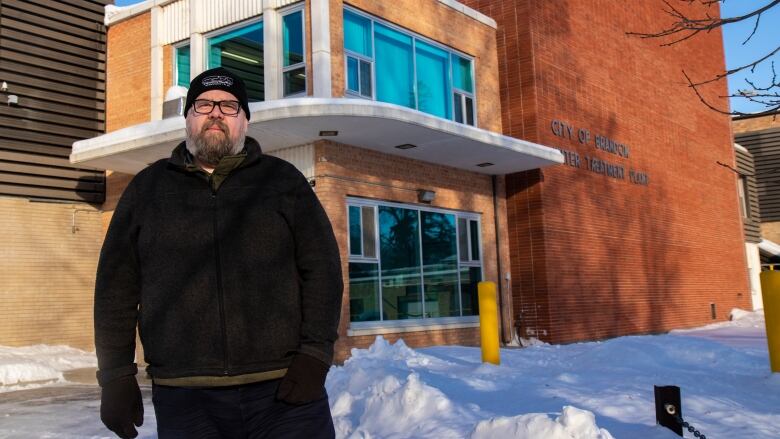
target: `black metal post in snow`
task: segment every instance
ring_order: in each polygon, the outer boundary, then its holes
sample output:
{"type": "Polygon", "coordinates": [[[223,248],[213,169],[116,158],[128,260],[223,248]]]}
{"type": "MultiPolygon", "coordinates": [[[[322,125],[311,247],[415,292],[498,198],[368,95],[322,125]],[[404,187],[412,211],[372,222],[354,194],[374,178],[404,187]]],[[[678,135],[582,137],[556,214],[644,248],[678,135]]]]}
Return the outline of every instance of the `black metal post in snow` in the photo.
{"type": "Polygon", "coordinates": [[[657,424],[668,428],[683,437],[683,427],[677,418],[682,418],[680,388],[677,386],[654,386],[656,417],[657,424]]]}

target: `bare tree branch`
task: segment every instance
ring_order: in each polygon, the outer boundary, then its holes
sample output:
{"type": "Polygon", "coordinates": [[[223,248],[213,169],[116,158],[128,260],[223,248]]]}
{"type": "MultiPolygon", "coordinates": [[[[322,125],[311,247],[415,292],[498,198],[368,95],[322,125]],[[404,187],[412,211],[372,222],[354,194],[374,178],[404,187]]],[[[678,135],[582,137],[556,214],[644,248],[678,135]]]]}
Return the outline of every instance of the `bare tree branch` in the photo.
{"type": "MultiPolygon", "coordinates": [[[[695,81],[683,70],[683,74],[688,87],[692,88],[701,102],[710,109],[719,113],[734,115],[755,115],[772,114],[780,111],[780,82],[772,58],[780,54],[779,45],[765,55],[739,67],[726,70],[707,79],[695,81]],[[765,110],[758,113],[746,113],[735,111],[726,111],[706,99],[701,92],[701,87],[739,73],[755,74],[758,67],[768,62],[771,63],[772,80],[762,79],[758,81],[744,78],[745,82],[750,88],[737,93],[717,97],[740,99],[763,106],[765,110]]],[[[751,32],[742,43],[743,46],[756,35],[760,26],[766,26],[767,21],[762,19],[763,14],[780,4],[780,0],[767,0],[765,4],[742,15],[722,19],[717,12],[710,13],[710,8],[727,0],[660,0],[663,4],[663,11],[674,20],[669,26],[657,32],[627,32],[627,35],[643,38],[657,38],[665,40],[659,46],[670,46],[681,43],[698,35],[735,23],[753,20],[751,32]]]]}

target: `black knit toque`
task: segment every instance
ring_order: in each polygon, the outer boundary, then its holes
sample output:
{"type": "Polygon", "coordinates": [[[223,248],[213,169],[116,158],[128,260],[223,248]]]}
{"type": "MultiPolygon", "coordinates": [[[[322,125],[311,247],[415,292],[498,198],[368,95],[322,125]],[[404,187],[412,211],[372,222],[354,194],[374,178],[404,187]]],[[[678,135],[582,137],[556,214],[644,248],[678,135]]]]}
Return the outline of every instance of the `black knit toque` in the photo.
{"type": "Polygon", "coordinates": [[[186,103],[183,115],[186,116],[194,101],[203,93],[210,90],[221,90],[229,92],[235,96],[246,116],[247,120],[250,120],[250,115],[246,90],[243,80],[232,72],[222,67],[217,67],[203,72],[192,80],[187,94],[186,103]]]}

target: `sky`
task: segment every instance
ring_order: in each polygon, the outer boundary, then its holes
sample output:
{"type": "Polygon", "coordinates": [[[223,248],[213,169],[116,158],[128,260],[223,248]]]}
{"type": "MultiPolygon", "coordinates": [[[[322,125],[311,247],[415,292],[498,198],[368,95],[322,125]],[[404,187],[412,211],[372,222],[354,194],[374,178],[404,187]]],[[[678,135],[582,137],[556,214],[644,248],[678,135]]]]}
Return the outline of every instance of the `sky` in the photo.
{"type": "MultiPolygon", "coordinates": [[[[755,34],[748,42],[743,44],[752,31],[755,23],[754,19],[725,26],[723,30],[727,69],[731,69],[748,64],[768,54],[780,44],[780,34],[777,29],[780,25],[780,6],[776,6],[762,16],[759,27],[755,34]]],[[[750,89],[750,85],[745,82],[745,78],[751,80],[758,86],[762,86],[772,79],[771,59],[776,60],[778,70],[780,70],[780,54],[776,54],[774,57],[764,62],[752,73],[748,71],[732,75],[729,79],[729,90],[732,95],[738,93],[738,90],[750,89]]],[[[735,17],[757,9],[769,3],[771,0],[726,0],[722,2],[721,17],[735,17]]],[[[766,108],[760,105],[748,102],[744,99],[732,99],[732,111],[738,111],[746,113],[758,112],[766,108]]]]}
{"type": "MultiPolygon", "coordinates": [[[[756,33],[747,43],[742,44],[752,31],[755,20],[731,24],[723,28],[724,42],[727,70],[751,63],[767,54],[780,44],[780,38],[776,30],[780,24],[780,5],[770,10],[762,16],[760,26],[756,33]]],[[[747,71],[736,74],[729,78],[729,93],[733,95],[741,90],[750,89],[750,85],[745,82],[745,78],[752,81],[759,86],[771,80],[771,58],[758,67],[754,73],[747,71]]],[[[721,17],[727,17],[739,16],[768,4],[771,0],[722,0],[721,17]]],[[[731,110],[747,113],[757,112],[766,108],[758,104],[749,102],[743,98],[731,100],[731,110]]],[[[138,3],[142,0],[116,0],[116,6],[125,6],[138,3]]],[[[776,54],[773,59],[780,61],[780,54],[776,54]]],[[[780,62],[777,67],[780,71],[780,62]]]]}
{"type": "MultiPolygon", "coordinates": [[[[734,320],[699,328],[651,336],[628,336],[597,342],[550,345],[538,342],[525,348],[502,348],[500,365],[482,363],[480,348],[459,346],[436,346],[412,350],[401,341],[391,343],[379,336],[368,349],[353,349],[351,358],[342,365],[330,368],[326,383],[337,439],[620,439],[680,439],[673,432],[655,423],[654,386],[680,386],[683,418],[709,438],[777,439],[780,435],[780,374],[770,370],[763,312],[733,311],[734,320]]],[[[96,385],[65,383],[63,371],[97,364],[93,353],[56,346],[0,347],[0,439],[52,438],[65,439],[107,438],[111,435],[99,421],[99,392],[96,385]]],[[[156,439],[150,385],[142,384],[145,407],[144,422],[139,432],[140,439],[156,439]]]]}

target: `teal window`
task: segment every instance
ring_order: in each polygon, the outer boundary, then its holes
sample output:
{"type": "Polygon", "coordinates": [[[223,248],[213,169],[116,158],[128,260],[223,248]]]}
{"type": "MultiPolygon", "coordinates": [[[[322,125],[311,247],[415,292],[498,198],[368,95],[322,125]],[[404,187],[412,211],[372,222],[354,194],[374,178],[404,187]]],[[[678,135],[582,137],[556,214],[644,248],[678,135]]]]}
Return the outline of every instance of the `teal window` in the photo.
{"type": "Polygon", "coordinates": [[[304,31],[303,10],[298,10],[282,16],[283,40],[283,66],[282,70],[283,78],[283,97],[306,94],[306,75],[304,41],[304,31]]]}
{"type": "Polygon", "coordinates": [[[401,105],[444,118],[475,126],[475,107],[473,61],[438,44],[398,29],[350,9],[343,9],[346,82],[346,94],[401,105]]]}
{"type": "Polygon", "coordinates": [[[175,66],[176,78],[175,83],[180,86],[188,88],[190,83],[190,47],[189,44],[181,46],[175,48],[175,66]]]}
{"type": "Polygon", "coordinates": [[[256,22],[207,39],[207,58],[208,69],[221,66],[230,70],[240,77],[246,84],[249,101],[264,101],[264,59],[263,36],[263,22],[256,22]]]}
{"type": "Polygon", "coordinates": [[[349,239],[350,318],[351,322],[384,321],[470,316],[477,314],[477,283],[483,279],[480,259],[479,220],[478,215],[392,204],[361,200],[348,203],[349,239]],[[465,260],[458,255],[466,255],[465,260]]]}
{"type": "Polygon", "coordinates": [[[374,24],[374,30],[376,58],[375,62],[376,80],[376,100],[396,104],[416,109],[414,87],[414,76],[413,39],[409,36],[380,24],[374,24]]]}

